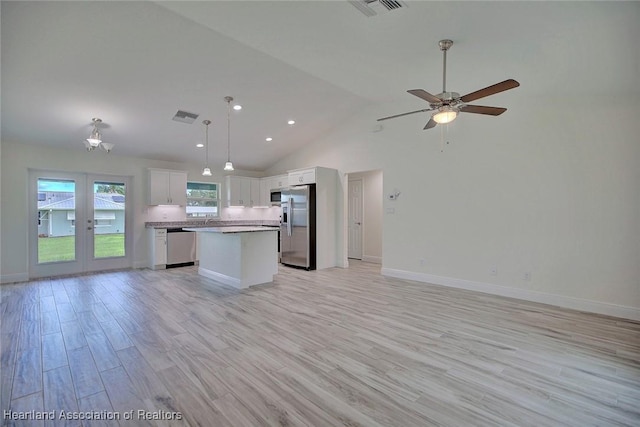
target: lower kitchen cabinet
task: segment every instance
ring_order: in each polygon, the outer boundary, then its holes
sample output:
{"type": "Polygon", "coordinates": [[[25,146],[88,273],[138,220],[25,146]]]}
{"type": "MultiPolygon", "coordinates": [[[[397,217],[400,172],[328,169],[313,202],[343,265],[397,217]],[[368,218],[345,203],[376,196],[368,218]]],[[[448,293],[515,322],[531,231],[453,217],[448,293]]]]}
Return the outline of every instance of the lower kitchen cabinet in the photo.
{"type": "Polygon", "coordinates": [[[148,228],[149,244],[149,268],[156,270],[157,269],[162,269],[166,268],[167,258],[167,229],[160,229],[148,228]]]}

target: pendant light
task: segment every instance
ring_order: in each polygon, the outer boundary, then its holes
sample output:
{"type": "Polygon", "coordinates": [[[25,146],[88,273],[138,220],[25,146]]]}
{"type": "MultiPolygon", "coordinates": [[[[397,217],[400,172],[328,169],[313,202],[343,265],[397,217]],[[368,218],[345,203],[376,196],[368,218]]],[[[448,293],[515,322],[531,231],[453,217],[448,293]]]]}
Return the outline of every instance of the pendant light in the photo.
{"type": "Polygon", "coordinates": [[[230,160],[230,120],[231,102],[233,101],[233,97],[229,96],[227,96],[224,98],[228,105],[227,117],[228,131],[227,137],[228,147],[228,154],[227,161],[224,167],[224,171],[233,171],[234,169],[232,162],[230,160]]]}
{"type": "Polygon", "coordinates": [[[205,120],[202,122],[206,127],[205,126],[206,144],[206,159],[205,166],[202,173],[203,176],[212,176],[212,172],[208,166],[209,162],[209,149],[208,132],[209,126],[212,122],[209,120],[205,120]]]}

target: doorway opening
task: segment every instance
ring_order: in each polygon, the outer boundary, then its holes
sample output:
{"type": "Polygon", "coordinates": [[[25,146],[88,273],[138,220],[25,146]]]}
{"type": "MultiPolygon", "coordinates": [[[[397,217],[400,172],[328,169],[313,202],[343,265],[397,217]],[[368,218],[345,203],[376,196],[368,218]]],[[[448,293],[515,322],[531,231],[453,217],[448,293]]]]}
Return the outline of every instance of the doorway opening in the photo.
{"type": "Polygon", "coordinates": [[[383,196],[383,170],[373,170],[348,174],[347,209],[347,258],[360,260],[372,263],[382,264],[383,196]]]}

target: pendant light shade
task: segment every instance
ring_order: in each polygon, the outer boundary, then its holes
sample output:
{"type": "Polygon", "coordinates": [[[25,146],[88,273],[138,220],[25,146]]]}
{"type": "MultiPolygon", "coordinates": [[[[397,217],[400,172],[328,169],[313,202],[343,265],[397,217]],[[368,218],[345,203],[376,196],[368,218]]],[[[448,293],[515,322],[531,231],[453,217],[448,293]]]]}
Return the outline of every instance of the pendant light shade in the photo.
{"type": "Polygon", "coordinates": [[[212,172],[208,166],[209,162],[209,143],[208,132],[209,126],[212,122],[209,120],[204,120],[203,123],[205,126],[206,151],[206,159],[205,166],[202,173],[203,176],[212,176],[212,172]]]}
{"type": "Polygon", "coordinates": [[[232,162],[230,160],[230,122],[231,102],[233,101],[233,97],[229,96],[227,96],[223,99],[227,102],[228,106],[227,117],[228,132],[227,136],[228,148],[228,157],[224,167],[224,171],[233,171],[234,169],[232,162]]]}

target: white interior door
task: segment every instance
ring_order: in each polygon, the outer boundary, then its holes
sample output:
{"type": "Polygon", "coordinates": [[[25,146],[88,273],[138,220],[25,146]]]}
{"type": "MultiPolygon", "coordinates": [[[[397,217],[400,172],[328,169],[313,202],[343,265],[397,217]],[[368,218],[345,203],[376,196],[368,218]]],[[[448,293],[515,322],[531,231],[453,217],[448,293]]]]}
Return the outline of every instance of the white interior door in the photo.
{"type": "Polygon", "coordinates": [[[130,267],[132,263],[131,214],[126,199],[130,185],[128,177],[101,177],[78,173],[68,173],[30,170],[29,209],[30,232],[29,241],[29,265],[30,277],[42,277],[130,267]]]}
{"type": "Polygon", "coordinates": [[[348,183],[348,257],[355,259],[362,259],[363,255],[363,234],[362,230],[363,216],[363,181],[359,179],[357,180],[350,180],[348,183]]]}

